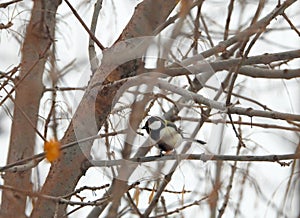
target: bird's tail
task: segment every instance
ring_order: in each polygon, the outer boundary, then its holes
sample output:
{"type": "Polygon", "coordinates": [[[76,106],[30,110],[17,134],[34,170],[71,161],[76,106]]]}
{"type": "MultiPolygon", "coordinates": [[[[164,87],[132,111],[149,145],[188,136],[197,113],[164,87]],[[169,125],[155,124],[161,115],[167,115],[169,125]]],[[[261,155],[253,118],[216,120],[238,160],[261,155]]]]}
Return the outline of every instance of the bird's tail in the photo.
{"type": "Polygon", "coordinates": [[[207,143],[206,142],[201,140],[196,139],[188,138],[183,137],[183,140],[190,142],[195,142],[203,145],[207,143]]]}

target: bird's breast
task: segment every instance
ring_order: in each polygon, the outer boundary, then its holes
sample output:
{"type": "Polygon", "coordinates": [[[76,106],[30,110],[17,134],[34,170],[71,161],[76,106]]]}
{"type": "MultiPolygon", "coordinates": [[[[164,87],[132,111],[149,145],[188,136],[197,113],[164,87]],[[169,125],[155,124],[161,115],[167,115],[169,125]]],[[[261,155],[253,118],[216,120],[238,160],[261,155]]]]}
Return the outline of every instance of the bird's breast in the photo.
{"type": "Polygon", "coordinates": [[[174,148],[178,147],[181,143],[182,141],[182,137],[174,128],[170,127],[166,126],[168,127],[163,128],[160,133],[160,141],[165,144],[173,147],[174,148]]]}

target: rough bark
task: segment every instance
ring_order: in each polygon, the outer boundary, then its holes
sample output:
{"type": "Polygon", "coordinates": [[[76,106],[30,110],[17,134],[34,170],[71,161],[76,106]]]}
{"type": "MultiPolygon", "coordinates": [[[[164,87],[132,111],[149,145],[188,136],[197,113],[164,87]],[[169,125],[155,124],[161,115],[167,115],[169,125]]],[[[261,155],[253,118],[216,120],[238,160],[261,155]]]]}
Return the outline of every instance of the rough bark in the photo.
{"type": "MultiPolygon", "coordinates": [[[[14,117],[12,125],[8,158],[7,162],[11,163],[33,155],[36,137],[36,133],[35,128],[37,124],[40,100],[43,93],[43,87],[42,78],[48,54],[47,52],[53,41],[55,25],[55,14],[60,1],[56,0],[49,1],[45,0],[36,0],[32,9],[30,22],[27,28],[26,34],[22,50],[22,61],[19,79],[16,83],[14,106],[14,117]]],[[[7,191],[3,190],[1,210],[2,216],[9,217],[20,217],[25,216],[26,200],[27,196],[17,193],[7,191]]],[[[27,172],[7,173],[4,176],[5,185],[15,187],[21,187],[26,190],[32,190],[30,178],[31,171],[25,171],[27,172]]]]}

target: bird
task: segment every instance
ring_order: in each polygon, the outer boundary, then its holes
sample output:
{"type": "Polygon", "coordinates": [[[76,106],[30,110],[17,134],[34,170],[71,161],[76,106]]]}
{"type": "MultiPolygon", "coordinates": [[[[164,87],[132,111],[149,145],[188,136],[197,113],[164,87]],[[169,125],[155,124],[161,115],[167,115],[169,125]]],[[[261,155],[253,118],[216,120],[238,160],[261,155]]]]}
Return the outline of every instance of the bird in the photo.
{"type": "Polygon", "coordinates": [[[141,128],[146,130],[150,137],[155,142],[157,146],[160,150],[160,155],[163,155],[163,152],[168,153],[169,153],[178,147],[182,142],[183,141],[195,142],[203,145],[207,143],[203,141],[195,139],[187,138],[182,135],[182,131],[172,122],[161,118],[162,117],[154,116],[150,116],[143,127],[141,128]]]}

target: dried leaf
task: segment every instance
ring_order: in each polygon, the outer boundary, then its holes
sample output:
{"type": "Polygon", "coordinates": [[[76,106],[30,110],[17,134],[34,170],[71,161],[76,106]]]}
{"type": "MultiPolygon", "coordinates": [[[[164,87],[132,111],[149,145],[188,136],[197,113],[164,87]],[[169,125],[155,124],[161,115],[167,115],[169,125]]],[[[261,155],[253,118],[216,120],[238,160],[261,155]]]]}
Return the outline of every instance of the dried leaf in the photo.
{"type": "Polygon", "coordinates": [[[51,141],[46,141],[44,144],[44,150],[46,154],[46,159],[51,163],[59,158],[61,154],[61,150],[60,149],[61,145],[60,142],[54,139],[49,140],[51,141]]]}
{"type": "Polygon", "coordinates": [[[135,189],[134,195],[133,198],[136,203],[136,206],[138,206],[140,193],[140,188],[137,186],[135,189]]]}
{"type": "Polygon", "coordinates": [[[153,188],[149,197],[148,204],[150,204],[153,198],[155,190],[156,185],[154,184],[153,188]]]}

